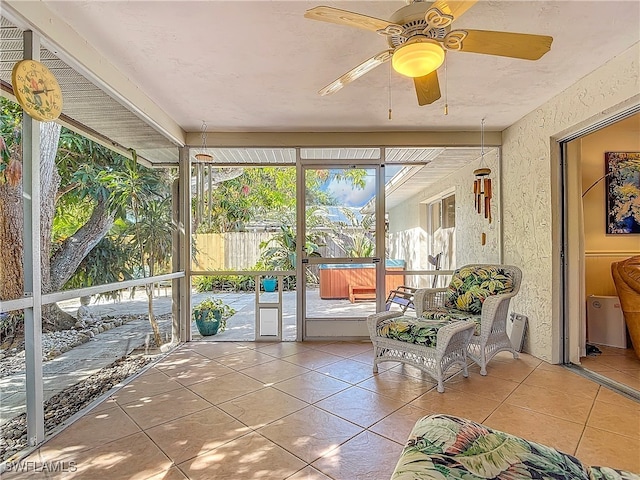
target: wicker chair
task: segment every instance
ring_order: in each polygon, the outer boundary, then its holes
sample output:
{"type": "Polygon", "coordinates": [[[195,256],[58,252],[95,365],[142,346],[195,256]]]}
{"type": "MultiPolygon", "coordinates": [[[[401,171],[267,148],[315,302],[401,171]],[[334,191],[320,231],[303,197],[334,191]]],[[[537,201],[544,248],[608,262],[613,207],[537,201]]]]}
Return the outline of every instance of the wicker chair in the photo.
{"type": "Polygon", "coordinates": [[[506,323],[510,300],[518,293],[522,278],[521,270],[517,267],[508,265],[475,264],[465,266],[455,271],[449,286],[443,289],[420,289],[415,293],[416,317],[473,321],[476,326],[474,334],[470,339],[467,351],[469,357],[480,366],[480,375],[487,375],[487,363],[500,351],[510,351],[514,358],[518,358],[518,353],[513,347],[506,333],[506,323]],[[480,292],[464,291],[468,283],[464,280],[471,273],[489,270],[498,272],[507,279],[503,291],[499,287],[493,292],[480,292]],[[475,298],[470,304],[467,295],[475,298]]]}
{"type": "Polygon", "coordinates": [[[462,367],[463,375],[468,376],[466,361],[467,356],[479,365],[481,375],[486,375],[486,364],[500,351],[510,351],[516,359],[519,354],[514,350],[506,332],[506,321],[510,299],[518,293],[522,276],[520,269],[514,266],[500,265],[477,264],[466,266],[456,270],[447,288],[418,289],[415,293],[416,316],[409,316],[399,312],[382,312],[369,316],[367,321],[370,337],[374,347],[374,372],[378,372],[378,364],[385,361],[395,361],[412,365],[431,375],[438,383],[438,392],[444,392],[444,375],[449,368],[457,364],[462,367]]]}

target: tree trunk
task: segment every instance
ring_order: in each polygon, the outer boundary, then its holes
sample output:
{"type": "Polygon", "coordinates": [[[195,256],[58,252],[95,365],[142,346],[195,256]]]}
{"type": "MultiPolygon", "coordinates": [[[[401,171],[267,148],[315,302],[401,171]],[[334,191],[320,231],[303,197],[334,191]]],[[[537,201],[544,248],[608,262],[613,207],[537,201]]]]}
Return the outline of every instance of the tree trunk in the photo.
{"type": "Polygon", "coordinates": [[[53,255],[50,262],[51,266],[50,284],[53,291],[61,290],[64,285],[74,273],[83,259],[99,242],[109,230],[113,224],[115,213],[108,210],[107,200],[101,198],[95,207],[89,220],[73,235],[64,240],[59,248],[53,255]]]}
{"type": "MultiPolygon", "coordinates": [[[[61,126],[54,122],[42,122],[40,126],[40,146],[41,250],[42,293],[48,293],[61,290],[66,282],[73,274],[84,257],[104,236],[113,224],[114,214],[108,211],[106,200],[99,201],[88,222],[64,242],[51,258],[51,250],[53,222],[60,179],[55,162],[59,140],[61,126]]],[[[23,243],[24,220],[23,211],[23,190],[21,181],[18,186],[12,186],[7,183],[0,183],[0,263],[0,300],[16,299],[24,296],[23,243]]],[[[43,328],[48,329],[62,329],[72,327],[76,320],[53,304],[43,307],[43,328]]],[[[17,149],[11,154],[22,163],[22,149],[17,149]]]]}
{"type": "MultiPolygon", "coordinates": [[[[22,185],[21,181],[17,186],[11,186],[8,182],[0,183],[0,252],[3,252],[0,256],[0,300],[8,300],[22,298],[24,293],[23,260],[23,214],[22,185]]],[[[17,158],[19,153],[14,154],[17,158]]]]}
{"type": "Polygon", "coordinates": [[[153,311],[153,284],[146,284],[145,289],[148,299],[148,312],[149,320],[153,333],[155,343],[156,347],[160,347],[162,344],[162,339],[159,327],[157,320],[153,311]]]}
{"type": "Polygon", "coordinates": [[[60,136],[61,126],[54,122],[41,123],[40,130],[40,192],[41,200],[40,204],[41,214],[40,220],[41,238],[41,255],[42,293],[52,293],[50,264],[53,223],[56,207],[56,197],[61,180],[56,167],[55,160],[60,136]]]}

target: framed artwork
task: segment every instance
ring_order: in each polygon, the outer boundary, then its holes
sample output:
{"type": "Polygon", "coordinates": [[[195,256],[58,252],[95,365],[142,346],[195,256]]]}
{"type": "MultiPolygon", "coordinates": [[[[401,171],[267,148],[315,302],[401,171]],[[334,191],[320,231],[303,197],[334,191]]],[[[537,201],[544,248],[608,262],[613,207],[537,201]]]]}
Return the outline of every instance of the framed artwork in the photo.
{"type": "Polygon", "coordinates": [[[606,234],[640,234],[640,152],[605,152],[606,204],[606,234]]]}

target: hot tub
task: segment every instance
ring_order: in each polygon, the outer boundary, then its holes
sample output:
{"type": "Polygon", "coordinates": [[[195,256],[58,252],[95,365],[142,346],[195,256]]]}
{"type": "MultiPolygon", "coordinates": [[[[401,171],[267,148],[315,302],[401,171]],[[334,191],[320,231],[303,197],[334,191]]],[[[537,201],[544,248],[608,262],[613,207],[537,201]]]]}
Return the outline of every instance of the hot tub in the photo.
{"type": "MultiPolygon", "coordinates": [[[[325,299],[345,299],[349,298],[349,286],[371,287],[375,288],[375,266],[372,264],[330,264],[328,265],[319,265],[320,298],[325,299]]],[[[396,289],[399,286],[404,284],[404,275],[386,275],[385,282],[385,299],[388,295],[390,290],[396,289]]],[[[398,259],[386,259],[386,270],[396,270],[400,271],[404,270],[405,264],[404,260],[398,259]]]]}

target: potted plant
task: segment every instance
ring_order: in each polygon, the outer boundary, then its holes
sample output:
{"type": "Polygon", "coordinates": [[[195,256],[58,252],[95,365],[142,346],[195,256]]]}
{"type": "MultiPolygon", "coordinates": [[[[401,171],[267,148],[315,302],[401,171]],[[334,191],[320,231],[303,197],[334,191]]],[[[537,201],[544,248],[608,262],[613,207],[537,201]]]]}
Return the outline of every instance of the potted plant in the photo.
{"type": "Polygon", "coordinates": [[[204,300],[197,304],[193,309],[192,318],[196,323],[198,330],[202,336],[208,336],[213,335],[226,329],[226,319],[236,313],[234,309],[224,303],[219,299],[215,299],[211,297],[204,300]]]}
{"type": "Polygon", "coordinates": [[[272,276],[268,276],[263,279],[263,287],[266,293],[267,292],[273,292],[276,290],[277,286],[277,278],[276,278],[272,276]]]}

